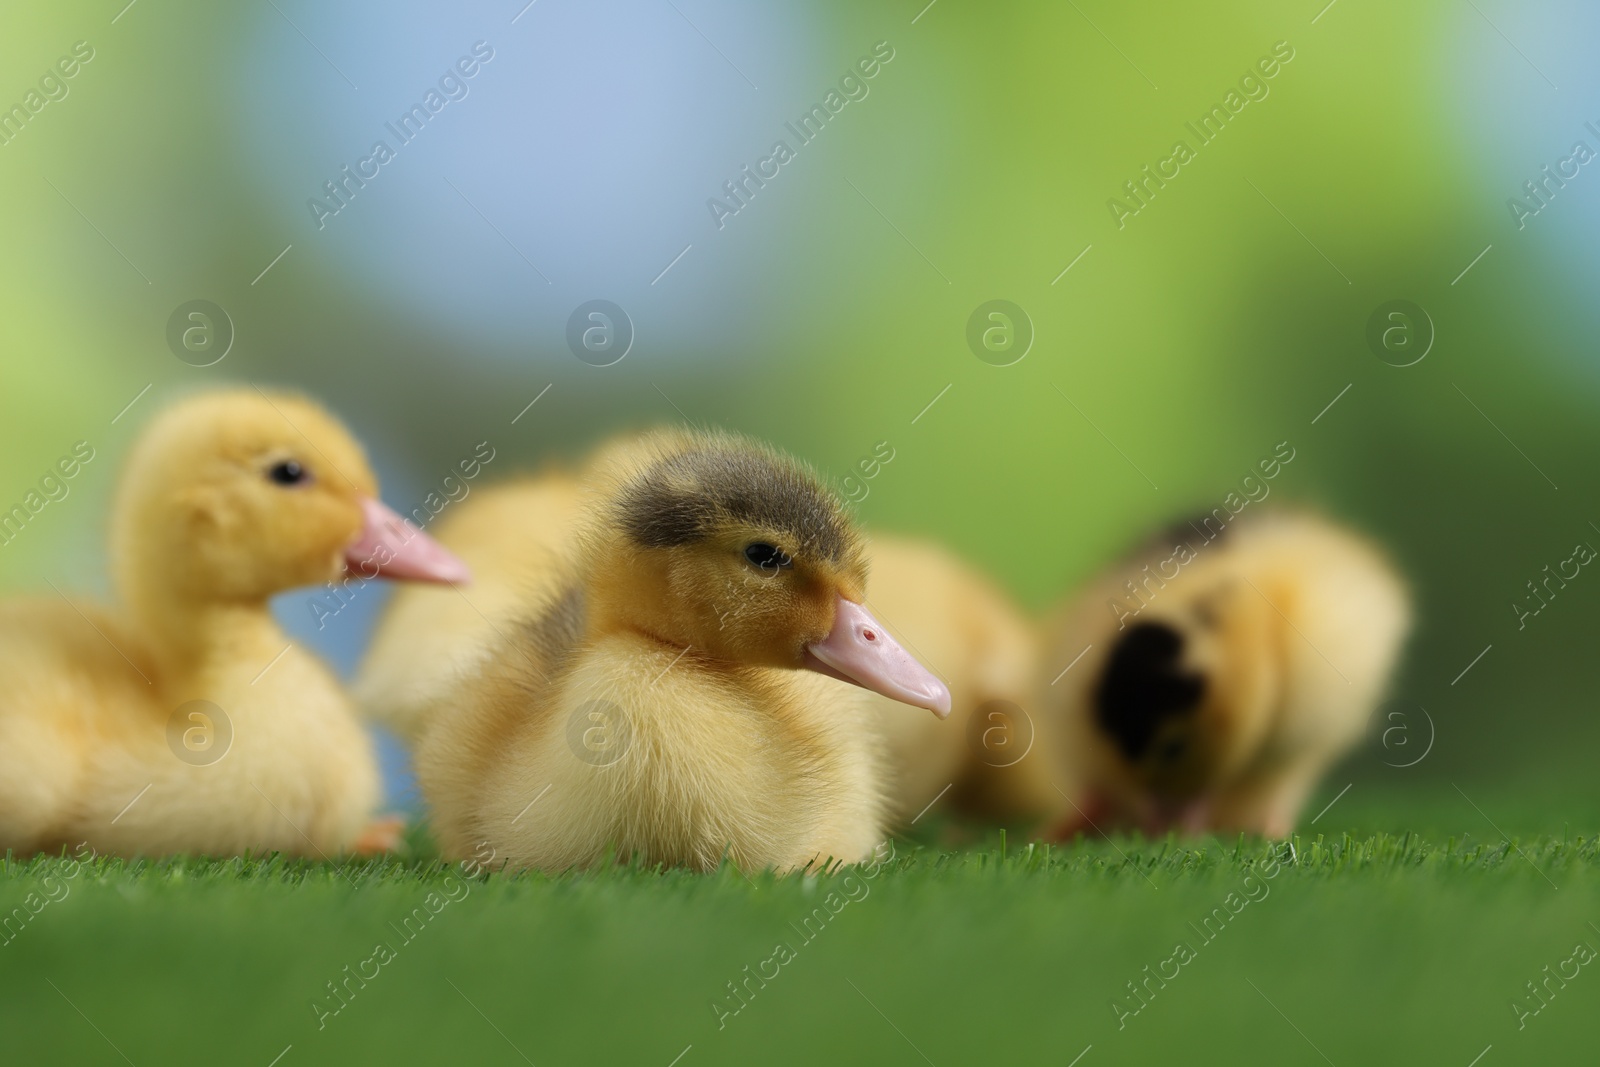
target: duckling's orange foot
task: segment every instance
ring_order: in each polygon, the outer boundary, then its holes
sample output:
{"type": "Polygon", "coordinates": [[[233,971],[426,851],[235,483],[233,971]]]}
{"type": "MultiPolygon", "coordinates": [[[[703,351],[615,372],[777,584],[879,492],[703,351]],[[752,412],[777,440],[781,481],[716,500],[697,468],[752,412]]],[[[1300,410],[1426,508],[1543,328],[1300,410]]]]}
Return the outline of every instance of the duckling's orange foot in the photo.
{"type": "Polygon", "coordinates": [[[404,845],[403,838],[406,822],[403,816],[396,814],[378,817],[369,823],[351,847],[351,851],[358,855],[373,855],[401,851],[404,845]]]}

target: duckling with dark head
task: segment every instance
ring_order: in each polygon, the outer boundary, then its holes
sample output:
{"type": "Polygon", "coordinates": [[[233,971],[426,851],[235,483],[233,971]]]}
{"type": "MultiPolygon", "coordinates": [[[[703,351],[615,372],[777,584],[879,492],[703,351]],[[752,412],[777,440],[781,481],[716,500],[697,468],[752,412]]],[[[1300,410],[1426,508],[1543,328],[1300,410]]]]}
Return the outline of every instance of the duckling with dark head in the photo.
{"type": "Polygon", "coordinates": [[[513,865],[557,869],[594,863],[611,851],[647,862],[709,868],[728,856],[743,867],[791,869],[829,860],[864,860],[882,839],[887,806],[881,793],[880,749],[865,689],[947,716],[951,702],[947,688],[899,646],[862,605],[868,571],[861,539],[838,501],[798,462],[751,441],[722,433],[669,431],[626,440],[603,451],[585,479],[590,496],[568,560],[465,684],[456,706],[437,715],[422,742],[418,763],[443,847],[452,855],[469,855],[486,841],[513,865]]]}
{"type": "Polygon", "coordinates": [[[1082,663],[1043,688],[1061,731],[1060,759],[1071,784],[1074,809],[1056,832],[1133,827],[1152,833],[1252,832],[1281,837],[1291,832],[1307,797],[1329,767],[1358,742],[1391,677],[1410,624],[1409,596],[1394,569],[1367,540],[1310,512],[1279,510],[1251,516],[1212,544],[1194,525],[1183,525],[1114,568],[1086,591],[1056,625],[1053,644],[1058,661],[1083,656],[1082,663]],[[1176,573],[1152,563],[1169,555],[1182,563],[1176,573]],[[1142,588],[1125,579],[1131,573],[1147,576],[1142,588]],[[1135,611],[1123,591],[1138,589],[1135,611]]]}

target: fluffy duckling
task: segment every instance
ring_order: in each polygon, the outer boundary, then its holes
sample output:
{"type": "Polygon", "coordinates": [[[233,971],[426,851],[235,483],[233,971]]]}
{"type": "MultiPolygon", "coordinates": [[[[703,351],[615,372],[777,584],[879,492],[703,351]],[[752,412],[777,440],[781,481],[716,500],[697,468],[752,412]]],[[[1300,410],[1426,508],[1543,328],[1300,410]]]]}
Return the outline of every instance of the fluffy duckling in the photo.
{"type": "Polygon", "coordinates": [[[1291,833],[1305,800],[1324,772],[1358,742],[1384,693],[1410,625],[1409,595],[1391,565],[1364,539],[1312,514],[1272,510],[1222,526],[1213,516],[1174,528],[1094,583],[1057,626],[1044,674],[1057,680],[1041,687],[1060,719],[1062,746],[1076,798],[1060,833],[1131,826],[1151,833],[1254,832],[1277,838],[1291,833]],[[1064,675],[1054,672],[1081,654],[1084,658],[1064,675]]]}
{"type": "MultiPolygon", "coordinates": [[[[885,742],[884,781],[890,825],[906,826],[939,797],[962,811],[994,817],[1043,815],[1060,805],[1049,778],[1049,746],[1037,737],[1049,721],[1029,711],[1038,645],[1033,628],[994,583],[933,542],[875,534],[867,547],[873,590],[865,605],[898,641],[932,668],[951,691],[954,716],[949,725],[931,717],[907,715],[898,700],[862,692],[885,742]]],[[[476,581],[467,591],[411,584],[396,591],[376,631],[354,692],[366,713],[416,744],[434,715],[450,706],[464,680],[476,672],[496,641],[514,626],[525,605],[557,592],[564,555],[574,547],[584,494],[582,476],[553,470],[542,475],[478,491],[470,506],[454,510],[436,529],[436,537],[471,569],[476,581]]],[[[602,469],[640,441],[629,437],[604,449],[590,467],[602,469]]]]}
{"type": "Polygon", "coordinates": [[[947,688],[895,643],[863,605],[866,565],[860,540],[837,500],[796,462],[746,440],[723,434],[667,431],[611,448],[587,479],[591,490],[571,561],[549,576],[524,614],[493,646],[477,674],[462,681],[453,706],[435,711],[417,754],[419,775],[445,855],[464,858],[486,843],[512,866],[562,869],[594,863],[612,851],[641,861],[709,869],[726,857],[744,868],[792,869],[830,860],[861,861],[882,841],[884,817],[873,716],[846,682],[945,716],[950,706],[947,688]]]}
{"type": "Polygon", "coordinates": [[[112,575],[121,603],[115,611],[58,599],[11,601],[0,609],[0,822],[0,847],[23,853],[86,842],[98,852],[118,854],[280,852],[324,856],[385,840],[362,840],[379,793],[370,742],[333,674],[312,655],[289,642],[272,619],[267,600],[276,593],[353,574],[439,581],[465,581],[462,564],[377,501],[375,481],[360,447],[335,419],[305,398],[240,389],[194,396],[160,413],[132,449],[114,501],[110,534],[112,575]]]}
{"type": "Polygon", "coordinates": [[[991,818],[1038,817],[1057,810],[1061,802],[1050,781],[1051,744],[1043,738],[1051,723],[1032,706],[1038,655],[1036,630],[1001,589],[949,551],[928,541],[874,534],[869,547],[873,583],[866,605],[890,628],[890,632],[943,679],[952,693],[953,714],[949,724],[907,714],[886,698],[869,697],[887,742],[888,785],[893,823],[905,827],[933,804],[991,818]]]}

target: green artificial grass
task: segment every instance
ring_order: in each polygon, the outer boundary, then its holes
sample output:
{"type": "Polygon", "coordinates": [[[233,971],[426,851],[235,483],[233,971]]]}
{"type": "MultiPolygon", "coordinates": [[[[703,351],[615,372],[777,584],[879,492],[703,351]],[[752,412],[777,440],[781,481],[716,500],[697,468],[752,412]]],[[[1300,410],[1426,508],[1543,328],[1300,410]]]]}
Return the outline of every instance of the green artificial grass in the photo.
{"type": "Polygon", "coordinates": [[[1145,1064],[1163,1062],[1305,1064],[1474,1063],[1593,1063],[1600,968],[1587,965],[1600,945],[1600,841],[1591,833],[1520,834],[1529,811],[1496,814],[1509,842],[1448,785],[1418,822],[1464,827],[1453,834],[1362,829],[1393,817],[1383,796],[1347,797],[1292,841],[1110,839],[1047,847],[989,833],[952,850],[962,827],[927,827],[921,840],[896,840],[882,864],[806,877],[746,876],[729,867],[705,876],[624,866],[568,875],[469,873],[431,857],[419,832],[410,858],[337,864],[279,859],[7,860],[0,869],[0,1017],[8,1062],[94,1064],[424,1063],[697,1065],[719,1063],[1145,1064]]]}

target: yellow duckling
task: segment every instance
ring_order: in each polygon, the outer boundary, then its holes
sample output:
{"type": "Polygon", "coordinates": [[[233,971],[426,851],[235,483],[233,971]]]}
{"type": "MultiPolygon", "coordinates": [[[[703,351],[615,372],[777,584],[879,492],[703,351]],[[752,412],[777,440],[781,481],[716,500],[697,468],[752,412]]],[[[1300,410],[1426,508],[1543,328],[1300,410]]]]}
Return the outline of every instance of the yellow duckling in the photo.
{"type": "Polygon", "coordinates": [[[1213,515],[1178,527],[1114,568],[1090,587],[1056,627],[1047,677],[1082,654],[1082,660],[1041,688],[1061,720],[1061,749],[1075,799],[1061,833],[1129,826],[1151,833],[1254,832],[1277,838],[1290,833],[1310,792],[1330,766],[1358,743],[1388,684],[1410,624],[1410,598],[1391,565],[1365,539],[1305,512],[1270,511],[1224,525],[1213,515]]]}
{"type": "Polygon", "coordinates": [[[606,450],[586,479],[589,491],[571,559],[536,583],[520,618],[495,639],[478,672],[458,679],[455,700],[432,710],[418,754],[419,775],[442,849],[451,858],[470,856],[485,843],[512,866],[560,869],[594,863],[612,851],[641,861],[710,869],[727,856],[742,867],[790,869],[828,860],[863,861],[883,839],[885,818],[874,717],[845,681],[944,716],[950,709],[948,690],[893,641],[862,604],[867,570],[859,538],[836,499],[796,462],[746,440],[723,434],[668,431],[606,450]]]}
{"type": "MultiPolygon", "coordinates": [[[[873,535],[868,546],[872,590],[865,606],[951,689],[952,722],[907,714],[897,699],[861,693],[885,741],[883,768],[890,825],[905,827],[940,799],[942,807],[995,817],[1043,815],[1061,806],[1050,780],[1050,745],[1040,737],[1050,722],[1030,709],[1038,650],[1034,628],[994,584],[939,545],[913,538],[873,535]]],[[[435,712],[446,707],[529,603],[557,592],[563,557],[575,548],[584,493],[582,476],[556,471],[479,491],[470,506],[453,511],[438,527],[435,535],[472,570],[476,582],[466,591],[412,584],[396,592],[380,622],[355,689],[365,713],[417,743],[435,712]]],[[[631,436],[603,448],[589,468],[602,469],[642,443],[631,436]]]]}
{"type": "Polygon", "coordinates": [[[116,611],[54,599],[10,601],[0,609],[0,814],[0,847],[23,853],[87,843],[98,852],[121,854],[279,852],[326,856],[360,845],[382,846],[392,826],[363,841],[379,793],[369,740],[335,678],[320,661],[288,641],[271,616],[267,600],[277,592],[353,574],[461,582],[468,574],[458,561],[377,501],[374,477],[358,444],[334,418],[302,397],[238,390],[193,396],[159,414],[132,449],[114,503],[110,534],[112,575],[121,603],[116,611]]]}

